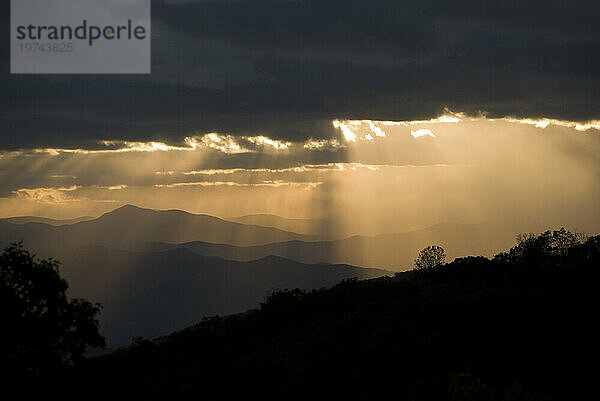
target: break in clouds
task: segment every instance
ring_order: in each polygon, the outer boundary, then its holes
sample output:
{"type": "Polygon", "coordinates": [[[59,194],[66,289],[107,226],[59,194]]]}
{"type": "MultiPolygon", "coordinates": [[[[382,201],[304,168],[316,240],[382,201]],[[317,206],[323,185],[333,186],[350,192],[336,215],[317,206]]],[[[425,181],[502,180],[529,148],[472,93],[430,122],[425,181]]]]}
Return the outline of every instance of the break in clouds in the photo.
{"type": "Polygon", "coordinates": [[[406,122],[343,120],[330,121],[336,136],[328,140],[311,139],[301,142],[283,141],[263,136],[247,137],[214,133],[189,137],[179,146],[158,142],[104,142],[97,149],[69,148],[42,148],[1,153],[0,215],[42,215],[58,218],[97,215],[128,203],[159,209],[178,209],[227,217],[258,213],[266,213],[295,218],[319,218],[344,224],[348,233],[372,234],[404,231],[443,222],[478,223],[500,223],[511,226],[513,232],[565,225],[573,229],[596,232],[599,228],[600,137],[592,127],[547,121],[471,118],[458,114],[448,114],[435,120],[406,122]]]}

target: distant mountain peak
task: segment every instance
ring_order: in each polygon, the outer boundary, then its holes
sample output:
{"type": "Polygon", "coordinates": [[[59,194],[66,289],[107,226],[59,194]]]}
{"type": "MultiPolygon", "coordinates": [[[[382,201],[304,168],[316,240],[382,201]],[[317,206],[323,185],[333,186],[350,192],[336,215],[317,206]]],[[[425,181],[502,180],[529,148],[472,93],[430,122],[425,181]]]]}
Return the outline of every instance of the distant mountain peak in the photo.
{"type": "Polygon", "coordinates": [[[177,214],[181,215],[198,216],[182,210],[159,210],[148,208],[141,207],[131,204],[127,204],[106,213],[99,218],[101,219],[104,217],[113,217],[117,216],[120,218],[139,218],[155,216],[159,216],[169,214],[177,214]]]}
{"type": "Polygon", "coordinates": [[[158,209],[146,208],[130,204],[126,204],[113,210],[106,213],[102,216],[111,215],[143,214],[141,213],[147,214],[175,214],[191,216],[197,216],[208,217],[217,219],[218,217],[213,216],[206,214],[199,214],[191,213],[187,211],[179,209],[158,209]]]}
{"type": "Polygon", "coordinates": [[[104,214],[119,213],[119,212],[136,211],[151,210],[153,209],[143,208],[135,205],[129,204],[127,204],[112,210],[104,214]]]}

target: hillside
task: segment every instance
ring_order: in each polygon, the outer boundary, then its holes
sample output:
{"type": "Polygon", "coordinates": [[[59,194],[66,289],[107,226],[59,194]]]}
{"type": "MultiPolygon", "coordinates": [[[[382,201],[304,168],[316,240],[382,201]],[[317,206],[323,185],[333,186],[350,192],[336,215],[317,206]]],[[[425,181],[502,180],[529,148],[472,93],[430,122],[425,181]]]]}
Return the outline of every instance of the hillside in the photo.
{"type": "Polygon", "coordinates": [[[69,296],[87,298],[103,304],[103,311],[100,319],[102,335],[106,336],[110,348],[129,344],[132,338],[139,336],[154,338],[188,326],[209,315],[236,313],[255,307],[274,289],[297,288],[310,289],[332,286],[347,278],[356,277],[361,279],[381,276],[390,272],[344,265],[310,265],[272,256],[253,261],[243,262],[230,261],[214,257],[204,257],[186,249],[181,248],[158,252],[134,252],[95,246],[49,252],[61,262],[60,273],[69,283],[69,296]]]}
{"type": "Polygon", "coordinates": [[[227,400],[231,399],[390,400],[555,400],[580,399],[595,387],[596,369],[588,368],[595,365],[600,327],[595,311],[600,295],[597,289],[600,260],[600,236],[577,245],[559,231],[524,241],[510,251],[491,260],[480,257],[464,258],[434,269],[401,273],[392,278],[345,282],[330,289],[310,292],[292,291],[274,293],[259,309],[240,315],[212,318],[154,343],[142,341],[127,349],[90,361],[74,379],[86,395],[96,382],[103,385],[93,394],[98,399],[112,399],[115,394],[130,400],[165,399],[179,400],[196,399],[227,400]]]}

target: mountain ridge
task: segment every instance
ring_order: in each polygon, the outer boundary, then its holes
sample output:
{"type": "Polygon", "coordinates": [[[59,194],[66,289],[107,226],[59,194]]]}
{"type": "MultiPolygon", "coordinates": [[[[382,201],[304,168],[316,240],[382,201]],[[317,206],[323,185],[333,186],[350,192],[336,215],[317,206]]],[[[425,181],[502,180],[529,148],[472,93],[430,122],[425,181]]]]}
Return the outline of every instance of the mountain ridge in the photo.
{"type": "Polygon", "coordinates": [[[169,210],[165,211],[140,208],[132,205],[126,205],[88,221],[83,221],[68,225],[56,226],[33,222],[20,225],[0,219],[0,243],[7,243],[22,239],[35,248],[61,248],[65,246],[97,244],[111,246],[121,245],[128,242],[141,241],[187,242],[197,240],[209,242],[223,242],[239,245],[256,245],[285,240],[311,238],[303,235],[274,228],[230,222],[214,216],[193,214],[178,210],[169,210]]]}
{"type": "Polygon", "coordinates": [[[341,264],[307,264],[275,256],[270,256],[250,261],[234,261],[212,256],[204,256],[182,247],[153,252],[116,249],[98,245],[67,249],[47,250],[40,257],[51,257],[60,262],[60,274],[70,283],[69,292],[70,297],[91,299],[104,305],[100,318],[102,334],[106,335],[111,348],[127,344],[135,337],[154,338],[182,328],[207,316],[235,313],[255,307],[274,289],[297,288],[311,289],[331,286],[347,278],[369,278],[392,274],[388,271],[341,264]]]}
{"type": "Polygon", "coordinates": [[[6,221],[10,223],[22,225],[32,223],[39,223],[54,226],[69,225],[77,223],[83,221],[88,221],[96,218],[92,216],[82,216],[74,218],[66,219],[56,219],[44,217],[29,215],[31,216],[18,216],[12,217],[0,218],[0,221],[6,221]]]}
{"type": "Polygon", "coordinates": [[[198,241],[176,244],[155,243],[137,244],[142,249],[167,249],[175,247],[186,247],[206,256],[218,256],[231,260],[247,261],[270,255],[274,255],[307,263],[338,263],[379,268],[397,271],[405,270],[412,267],[414,258],[421,249],[429,245],[436,244],[445,247],[449,259],[476,254],[490,255],[508,247],[512,244],[517,233],[509,230],[497,230],[495,225],[440,223],[425,229],[400,233],[382,234],[371,236],[354,235],[343,239],[323,241],[311,241],[293,240],[254,246],[239,247],[228,244],[217,244],[198,241]]]}

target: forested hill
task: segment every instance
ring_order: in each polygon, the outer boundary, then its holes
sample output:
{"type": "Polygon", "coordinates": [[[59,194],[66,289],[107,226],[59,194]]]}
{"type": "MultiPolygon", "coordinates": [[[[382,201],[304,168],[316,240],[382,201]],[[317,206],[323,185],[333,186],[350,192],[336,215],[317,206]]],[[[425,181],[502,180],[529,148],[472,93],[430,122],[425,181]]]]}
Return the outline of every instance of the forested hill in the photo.
{"type": "Polygon", "coordinates": [[[258,309],[239,315],[206,319],[197,325],[155,342],[139,341],[128,348],[88,362],[76,379],[88,398],[91,391],[101,399],[160,400],[197,399],[218,400],[265,399],[290,400],[557,400],[578,399],[596,384],[599,323],[596,307],[599,303],[600,235],[583,241],[564,231],[554,231],[535,237],[522,237],[518,245],[493,259],[471,257],[433,268],[400,273],[396,277],[359,281],[346,281],[330,289],[307,292],[296,290],[275,292],[258,309]]]}

